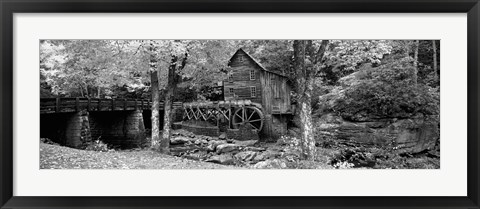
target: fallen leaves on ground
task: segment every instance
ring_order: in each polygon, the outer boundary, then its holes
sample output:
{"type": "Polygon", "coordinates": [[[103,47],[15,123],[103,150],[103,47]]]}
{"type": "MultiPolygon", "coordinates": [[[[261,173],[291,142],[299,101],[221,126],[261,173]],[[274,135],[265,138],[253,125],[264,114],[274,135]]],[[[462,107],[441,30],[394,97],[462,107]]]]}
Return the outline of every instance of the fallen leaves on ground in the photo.
{"type": "Polygon", "coordinates": [[[152,150],[128,150],[104,152],[81,150],[55,145],[40,143],[40,169],[235,169],[239,167],[228,166],[204,162],[195,161],[158,153],[152,150]]]}

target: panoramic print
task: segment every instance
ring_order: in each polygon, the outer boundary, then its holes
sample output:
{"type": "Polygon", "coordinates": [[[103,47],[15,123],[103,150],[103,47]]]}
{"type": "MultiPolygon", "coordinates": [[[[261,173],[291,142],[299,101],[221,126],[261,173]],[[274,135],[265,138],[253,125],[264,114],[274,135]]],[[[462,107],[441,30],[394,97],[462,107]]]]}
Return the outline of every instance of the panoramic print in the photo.
{"type": "Polygon", "coordinates": [[[40,162],[39,169],[440,169],[440,40],[40,40],[40,162]]]}

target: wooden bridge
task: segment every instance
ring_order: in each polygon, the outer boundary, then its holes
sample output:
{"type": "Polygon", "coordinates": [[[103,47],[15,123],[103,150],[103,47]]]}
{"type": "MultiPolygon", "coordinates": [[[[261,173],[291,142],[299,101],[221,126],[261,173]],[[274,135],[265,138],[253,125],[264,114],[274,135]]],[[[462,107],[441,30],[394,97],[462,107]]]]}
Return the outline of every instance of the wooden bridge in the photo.
{"type": "MultiPolygon", "coordinates": [[[[109,99],[87,98],[69,98],[40,98],[40,114],[50,113],[77,112],[85,110],[90,112],[91,111],[122,111],[145,110],[150,110],[152,103],[150,100],[140,99],[109,99]]],[[[173,108],[182,108],[182,102],[173,102],[173,108]]],[[[160,110],[163,110],[164,104],[163,102],[160,102],[160,110]]]]}
{"type": "MultiPolygon", "coordinates": [[[[48,138],[60,144],[72,147],[81,148],[90,142],[99,139],[109,144],[116,145],[123,147],[134,147],[139,146],[146,141],[145,129],[151,125],[151,109],[152,101],[148,100],[134,99],[111,99],[81,98],[40,98],[40,137],[44,138],[48,138]]],[[[173,114],[181,118],[183,111],[183,106],[181,102],[173,102],[173,114]]],[[[160,102],[159,108],[161,117],[159,123],[163,123],[163,115],[164,103],[160,102]]]]}

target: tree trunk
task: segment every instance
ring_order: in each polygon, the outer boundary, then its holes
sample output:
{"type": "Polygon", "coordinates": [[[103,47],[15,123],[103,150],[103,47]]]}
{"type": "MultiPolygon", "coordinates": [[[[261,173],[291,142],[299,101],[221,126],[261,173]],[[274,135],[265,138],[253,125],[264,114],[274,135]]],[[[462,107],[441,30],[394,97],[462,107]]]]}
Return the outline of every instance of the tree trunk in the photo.
{"type": "Polygon", "coordinates": [[[88,91],[88,85],[86,85],[85,88],[85,92],[86,92],[85,96],[90,97],[90,91],[88,91]]]}
{"type": "Polygon", "coordinates": [[[300,138],[301,158],[309,160],[314,160],[316,151],[314,135],[313,134],[313,127],[311,113],[311,94],[313,87],[313,83],[312,78],[309,74],[307,67],[305,63],[306,56],[305,55],[307,46],[307,42],[303,40],[295,40],[293,44],[294,52],[294,69],[296,74],[295,83],[296,81],[297,101],[297,109],[299,110],[296,114],[294,120],[295,125],[301,130],[299,134],[300,138]]]}
{"type": "Polygon", "coordinates": [[[164,121],[163,128],[162,137],[159,148],[158,150],[163,153],[168,153],[169,151],[169,145],[172,128],[172,122],[173,110],[172,106],[173,102],[173,97],[175,92],[176,86],[175,69],[176,71],[176,58],[172,58],[172,63],[170,66],[168,70],[168,79],[167,88],[165,89],[164,108],[164,121]]]}
{"type": "Polygon", "coordinates": [[[79,89],[81,94],[81,97],[84,97],[83,86],[82,87],[81,84],[79,89]]]}
{"type": "Polygon", "coordinates": [[[419,40],[416,40],[415,43],[414,60],[414,67],[413,78],[412,78],[414,85],[417,85],[418,81],[418,60],[419,44],[419,40]]]}
{"type": "Polygon", "coordinates": [[[97,90],[97,98],[101,98],[101,87],[98,87],[97,90]]]}
{"type": "Polygon", "coordinates": [[[151,148],[157,150],[160,145],[160,121],[159,106],[160,102],[159,91],[158,72],[156,66],[156,60],[153,55],[152,55],[150,59],[151,85],[151,94],[152,102],[151,113],[152,111],[151,118],[152,129],[151,132],[151,148]]]}
{"type": "Polygon", "coordinates": [[[433,56],[433,64],[434,78],[435,82],[438,82],[439,80],[437,63],[437,58],[436,41],[434,40],[432,40],[433,56]]]}
{"type": "Polygon", "coordinates": [[[405,57],[410,57],[410,42],[412,41],[408,40],[406,40],[404,41],[405,45],[404,48],[405,46],[405,57]]]}

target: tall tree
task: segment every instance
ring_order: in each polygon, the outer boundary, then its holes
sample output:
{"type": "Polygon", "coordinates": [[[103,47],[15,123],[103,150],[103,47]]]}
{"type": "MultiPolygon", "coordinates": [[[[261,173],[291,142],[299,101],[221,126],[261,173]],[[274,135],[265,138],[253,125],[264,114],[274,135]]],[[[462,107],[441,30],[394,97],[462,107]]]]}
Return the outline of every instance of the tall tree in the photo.
{"type": "Polygon", "coordinates": [[[437,65],[437,53],[436,44],[436,40],[432,40],[433,56],[433,63],[434,79],[437,83],[439,79],[437,65]]]}
{"type": "Polygon", "coordinates": [[[151,91],[152,103],[151,112],[152,110],[151,117],[152,130],[151,141],[151,148],[157,149],[160,145],[160,109],[160,105],[159,84],[157,62],[155,51],[155,47],[154,47],[153,43],[150,43],[149,49],[150,55],[149,53],[150,60],[149,64],[150,64],[151,91]]]}
{"type": "Polygon", "coordinates": [[[415,40],[414,43],[414,48],[415,46],[414,53],[414,66],[413,70],[414,70],[413,74],[413,78],[412,78],[414,85],[417,85],[418,81],[418,61],[419,45],[419,40],[415,40]]]}
{"type": "Polygon", "coordinates": [[[300,129],[300,147],[302,151],[301,156],[303,159],[314,160],[316,151],[314,134],[313,133],[314,129],[312,119],[312,110],[311,106],[314,77],[321,67],[321,62],[329,42],[328,40],[323,40],[318,48],[316,48],[311,40],[296,40],[293,42],[294,60],[293,67],[295,74],[295,89],[297,96],[297,108],[298,110],[295,116],[294,121],[295,125],[300,129]]]}
{"type": "Polygon", "coordinates": [[[157,40],[153,42],[158,50],[156,54],[159,72],[159,87],[164,90],[164,122],[162,134],[160,139],[153,148],[161,152],[167,153],[169,149],[169,140],[171,135],[171,131],[173,108],[172,109],[173,99],[177,86],[182,83],[187,86],[196,87],[200,87],[204,85],[211,85],[224,79],[221,75],[226,68],[228,57],[231,53],[230,46],[232,46],[231,41],[196,40],[157,40]]]}

